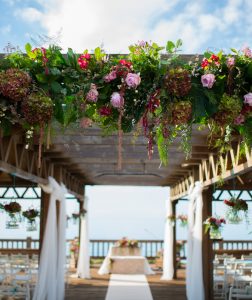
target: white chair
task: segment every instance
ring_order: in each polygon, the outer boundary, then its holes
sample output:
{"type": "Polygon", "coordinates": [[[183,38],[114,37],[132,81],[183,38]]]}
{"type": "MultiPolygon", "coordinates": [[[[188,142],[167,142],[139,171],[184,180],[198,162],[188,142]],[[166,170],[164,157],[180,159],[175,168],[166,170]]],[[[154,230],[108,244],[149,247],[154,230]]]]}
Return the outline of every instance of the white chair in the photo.
{"type": "Polygon", "coordinates": [[[249,286],[248,285],[245,289],[241,289],[232,287],[230,287],[229,296],[229,300],[233,300],[233,299],[237,300],[244,299],[252,299],[252,288],[249,286]]]}

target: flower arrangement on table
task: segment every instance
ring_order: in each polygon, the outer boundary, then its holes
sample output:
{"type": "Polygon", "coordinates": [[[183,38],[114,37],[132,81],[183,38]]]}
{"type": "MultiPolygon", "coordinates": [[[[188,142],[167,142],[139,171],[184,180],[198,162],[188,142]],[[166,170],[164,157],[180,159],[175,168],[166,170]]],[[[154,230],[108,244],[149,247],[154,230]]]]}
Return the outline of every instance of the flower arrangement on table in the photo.
{"type": "Polygon", "coordinates": [[[237,224],[241,222],[242,221],[242,217],[241,212],[243,212],[246,220],[247,220],[248,205],[246,201],[242,199],[239,199],[235,197],[232,197],[228,200],[224,200],[224,204],[228,206],[228,211],[227,209],[226,217],[229,222],[230,223],[237,224]]]}
{"type": "Polygon", "coordinates": [[[131,240],[125,237],[121,238],[123,239],[118,240],[115,244],[116,247],[120,247],[123,248],[123,247],[138,248],[139,246],[139,244],[137,240],[131,240]]]}
{"type": "Polygon", "coordinates": [[[226,220],[224,218],[220,218],[211,216],[212,217],[207,218],[204,222],[205,229],[205,233],[207,233],[209,229],[210,238],[213,239],[222,239],[221,230],[222,227],[225,223],[226,225],[226,220]]]}
{"type": "Polygon", "coordinates": [[[181,221],[180,222],[180,226],[182,227],[186,227],[188,223],[188,219],[187,215],[178,215],[177,220],[181,221]]]}
{"type": "MultiPolygon", "coordinates": [[[[147,151],[150,159],[154,150],[154,145],[157,144],[160,158],[165,165],[168,161],[168,148],[179,135],[181,146],[187,158],[191,155],[190,138],[193,124],[210,128],[209,142],[211,146],[218,147],[220,155],[228,150],[232,140],[238,137],[243,141],[242,146],[250,148],[252,144],[251,134],[252,122],[252,77],[251,73],[252,51],[247,47],[238,51],[231,48],[231,53],[224,56],[222,50],[218,53],[206,51],[202,60],[197,56],[191,61],[184,61],[178,53],[183,41],[179,40],[175,43],[168,41],[165,47],[152,43],[141,41],[128,47],[130,52],[127,56],[117,55],[109,56],[98,46],[91,55],[86,49],[82,54],[75,54],[71,49],[64,55],[58,46],[52,45],[47,48],[34,48],[29,44],[25,45],[26,55],[18,51],[10,54],[0,61],[0,128],[7,134],[16,124],[26,131],[27,148],[33,141],[35,134],[39,135],[39,158],[41,158],[42,144],[44,140],[50,146],[51,127],[56,121],[65,128],[71,124],[77,124],[81,127],[91,126],[92,122],[96,123],[107,133],[118,131],[119,145],[121,150],[122,132],[130,132],[142,126],[144,134],[147,139],[147,151]],[[164,48],[169,55],[165,58],[160,55],[164,48]]],[[[119,154],[118,161],[122,160],[119,154]]]]}

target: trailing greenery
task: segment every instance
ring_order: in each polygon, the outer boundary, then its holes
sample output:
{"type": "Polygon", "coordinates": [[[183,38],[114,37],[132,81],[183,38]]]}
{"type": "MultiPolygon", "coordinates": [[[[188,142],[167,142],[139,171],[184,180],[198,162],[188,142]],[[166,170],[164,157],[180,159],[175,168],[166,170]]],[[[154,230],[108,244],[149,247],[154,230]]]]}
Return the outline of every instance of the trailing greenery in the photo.
{"type": "Polygon", "coordinates": [[[0,63],[0,126],[6,134],[10,133],[13,126],[19,125],[25,130],[27,139],[31,140],[34,133],[39,133],[42,141],[44,132],[51,132],[50,127],[56,120],[64,129],[72,124],[87,128],[96,122],[106,134],[121,129],[125,132],[130,132],[141,125],[148,142],[148,155],[152,156],[154,145],[157,144],[161,161],[167,165],[169,145],[179,136],[182,148],[188,159],[191,153],[191,144],[190,140],[192,125],[206,126],[210,129],[209,142],[211,146],[218,147],[221,154],[229,149],[231,141],[238,137],[246,146],[252,147],[252,53],[248,47],[240,51],[231,48],[231,54],[205,52],[203,60],[196,56],[192,61],[184,61],[179,53],[183,41],[179,40],[175,43],[168,41],[166,47],[161,47],[155,43],[150,43],[142,41],[129,47],[130,52],[127,56],[107,55],[99,46],[91,54],[86,50],[81,54],[75,54],[70,47],[65,55],[58,46],[52,45],[47,48],[34,48],[29,44],[25,45],[26,53],[17,52],[7,55],[0,63]],[[165,50],[168,56],[161,56],[165,50]]]}

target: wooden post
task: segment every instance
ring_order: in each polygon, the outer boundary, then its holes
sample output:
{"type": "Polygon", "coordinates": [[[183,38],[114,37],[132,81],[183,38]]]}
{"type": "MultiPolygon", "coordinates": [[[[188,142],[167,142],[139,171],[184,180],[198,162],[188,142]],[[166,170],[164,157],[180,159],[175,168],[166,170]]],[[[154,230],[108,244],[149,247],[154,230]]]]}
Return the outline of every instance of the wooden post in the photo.
{"type": "Polygon", "coordinates": [[[46,193],[42,190],[41,191],[41,200],[40,217],[40,228],[39,245],[39,253],[41,253],[42,246],[43,242],[43,240],[45,229],[47,218],[49,206],[50,195],[46,193]]]}
{"type": "MultiPolygon", "coordinates": [[[[214,257],[213,252],[213,243],[209,236],[209,234],[204,234],[204,230],[203,232],[202,251],[203,273],[203,278],[205,290],[205,300],[212,300],[213,298],[213,261],[214,257]]],[[[211,187],[206,190],[203,191],[203,221],[204,221],[209,217],[212,215],[212,189],[211,187]]]]}
{"type": "MultiPolygon", "coordinates": [[[[174,272],[173,279],[177,279],[177,255],[176,238],[176,220],[173,228],[173,260],[174,272]]],[[[173,201],[172,204],[172,209],[173,215],[177,216],[176,215],[176,207],[177,201],[173,201]]]]}

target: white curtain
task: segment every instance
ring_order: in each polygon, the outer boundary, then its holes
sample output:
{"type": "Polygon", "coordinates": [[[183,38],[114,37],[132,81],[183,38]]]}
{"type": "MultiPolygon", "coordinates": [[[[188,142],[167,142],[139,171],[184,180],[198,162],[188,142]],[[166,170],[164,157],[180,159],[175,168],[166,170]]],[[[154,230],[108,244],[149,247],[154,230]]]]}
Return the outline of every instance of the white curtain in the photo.
{"type": "Polygon", "coordinates": [[[84,216],[81,216],[81,221],[80,240],[79,255],[77,269],[77,273],[78,277],[87,279],[90,278],[90,263],[89,248],[89,244],[88,223],[88,199],[89,198],[85,197],[84,202],[84,209],[87,211],[84,216]]]}
{"type": "Polygon", "coordinates": [[[173,250],[173,237],[174,235],[172,222],[167,218],[173,214],[172,208],[172,204],[169,195],[169,199],[166,203],[166,212],[165,231],[164,242],[163,263],[163,274],[161,278],[161,280],[171,280],[173,279],[174,271],[173,250]]]}
{"type": "Polygon", "coordinates": [[[65,255],[65,242],[66,218],[65,195],[66,190],[63,185],[59,185],[53,177],[49,177],[49,186],[41,186],[45,192],[50,194],[50,200],[49,207],[45,229],[42,250],[40,256],[40,260],[38,278],[34,293],[33,300],[64,300],[64,277],[65,255]],[[57,226],[56,200],[60,201],[59,221],[57,226]]]}
{"type": "Polygon", "coordinates": [[[203,185],[201,182],[195,182],[195,186],[193,190],[194,191],[190,191],[189,198],[188,223],[188,247],[186,280],[187,300],[204,300],[203,268],[202,259],[202,244],[203,224],[202,215],[203,201],[202,197],[203,185]]]}

